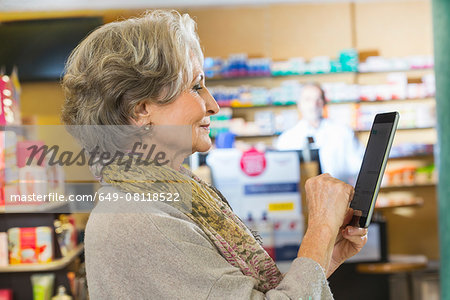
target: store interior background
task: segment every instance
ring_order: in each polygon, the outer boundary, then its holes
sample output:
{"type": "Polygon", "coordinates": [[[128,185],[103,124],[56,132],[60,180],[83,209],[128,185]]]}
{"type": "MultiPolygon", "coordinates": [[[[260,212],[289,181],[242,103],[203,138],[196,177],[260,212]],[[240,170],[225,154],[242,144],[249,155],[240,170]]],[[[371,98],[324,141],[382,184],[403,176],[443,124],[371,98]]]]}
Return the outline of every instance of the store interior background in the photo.
{"type": "MultiPolygon", "coordinates": [[[[431,1],[421,0],[405,1],[357,1],[353,2],[339,1],[293,1],[289,3],[254,3],[239,6],[236,2],[214,5],[212,1],[189,7],[183,1],[169,6],[183,13],[187,13],[196,20],[201,44],[206,57],[228,58],[232,54],[245,53],[250,58],[269,58],[273,61],[287,60],[296,57],[302,57],[308,60],[320,56],[336,57],[341,50],[355,49],[359,52],[374,52],[383,57],[390,58],[417,55],[433,55],[433,25],[431,1]]],[[[383,192],[409,191],[422,200],[420,205],[381,210],[387,222],[388,255],[425,256],[431,268],[423,272],[422,282],[414,272],[401,272],[392,276],[384,274],[357,276],[352,268],[352,275],[341,273],[357,281],[343,283],[345,279],[332,279],[332,286],[336,294],[336,299],[347,299],[345,290],[357,284],[360,277],[362,289],[377,289],[376,285],[388,282],[390,286],[385,294],[402,296],[406,299],[438,299],[439,281],[438,277],[440,256],[439,244],[437,182],[385,188],[383,192]],[[428,281],[427,291],[421,290],[408,295],[412,284],[428,281]],[[396,294],[392,289],[400,286],[407,290],[406,294],[396,294]]],[[[40,125],[60,125],[60,110],[64,100],[59,81],[21,82],[21,115],[30,122],[40,125]]],[[[114,1],[103,7],[82,8],[74,5],[69,10],[62,7],[50,10],[20,11],[12,9],[0,12],[0,22],[67,17],[100,16],[105,23],[138,15],[146,9],[167,7],[167,5],[143,5],[138,1],[129,5],[121,4],[120,9],[114,1]]],[[[334,74],[302,75],[287,78],[281,77],[221,79],[206,79],[207,87],[249,85],[270,88],[278,86],[285,80],[322,83],[343,82],[348,84],[375,85],[386,84],[388,72],[359,73],[350,72],[334,74]]],[[[415,143],[436,145],[438,141],[436,126],[428,126],[425,128],[398,130],[394,144],[415,143]]],[[[232,115],[253,122],[255,111],[266,110],[277,112],[284,110],[295,110],[295,106],[277,107],[270,106],[263,108],[232,108],[232,115]]],[[[433,153],[392,160],[398,164],[427,166],[436,162],[436,149],[433,153]]],[[[393,111],[398,106],[435,105],[435,97],[427,98],[385,101],[393,111]]],[[[435,73],[433,68],[405,71],[409,82],[419,82],[423,76],[435,73]]],[[[265,135],[259,138],[237,138],[248,143],[261,142],[270,146],[277,136],[265,135]]],[[[380,101],[366,103],[329,103],[330,109],[334,106],[360,106],[381,105],[380,101]]],[[[361,131],[356,133],[363,144],[367,142],[368,132],[361,131]]]]}

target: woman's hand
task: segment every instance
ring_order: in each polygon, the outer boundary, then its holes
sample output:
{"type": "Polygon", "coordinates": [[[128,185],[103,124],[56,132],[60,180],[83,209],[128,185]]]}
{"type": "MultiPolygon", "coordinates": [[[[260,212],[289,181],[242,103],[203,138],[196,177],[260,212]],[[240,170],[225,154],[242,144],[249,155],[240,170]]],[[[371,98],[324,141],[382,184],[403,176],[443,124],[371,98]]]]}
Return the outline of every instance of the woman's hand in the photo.
{"type": "Polygon", "coordinates": [[[329,267],[327,271],[327,278],[346,260],[351,257],[357,254],[363,248],[367,241],[367,229],[350,226],[345,226],[351,221],[353,214],[353,208],[348,208],[344,221],[337,236],[332,255],[329,267]]]}
{"type": "Polygon", "coordinates": [[[344,219],[354,192],[353,187],[332,177],[328,174],[321,175],[308,179],[305,185],[308,210],[308,227],[299,250],[298,257],[308,257],[318,262],[326,273],[329,269],[333,251],[340,228],[344,222],[344,219]]]}
{"type": "Polygon", "coordinates": [[[353,187],[327,174],[323,174],[307,180],[305,185],[308,210],[308,228],[315,227],[326,227],[335,237],[338,233],[338,230],[342,225],[354,193],[353,187]]]}

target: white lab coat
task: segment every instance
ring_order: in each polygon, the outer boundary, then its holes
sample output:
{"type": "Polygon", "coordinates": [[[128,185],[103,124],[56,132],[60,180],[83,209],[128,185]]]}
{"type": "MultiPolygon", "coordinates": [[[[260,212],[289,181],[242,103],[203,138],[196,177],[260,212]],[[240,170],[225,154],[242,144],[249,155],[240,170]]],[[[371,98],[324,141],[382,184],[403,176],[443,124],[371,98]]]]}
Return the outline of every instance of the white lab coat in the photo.
{"type": "Polygon", "coordinates": [[[364,149],[359,142],[351,128],[327,119],[323,119],[318,128],[311,127],[307,121],[300,120],[297,125],[281,134],[274,146],[280,150],[295,150],[304,149],[306,145],[308,136],[313,137],[317,148],[319,149],[319,155],[322,171],[324,173],[329,173],[334,177],[353,185],[355,184],[359,171],[364,153],[364,149]]]}

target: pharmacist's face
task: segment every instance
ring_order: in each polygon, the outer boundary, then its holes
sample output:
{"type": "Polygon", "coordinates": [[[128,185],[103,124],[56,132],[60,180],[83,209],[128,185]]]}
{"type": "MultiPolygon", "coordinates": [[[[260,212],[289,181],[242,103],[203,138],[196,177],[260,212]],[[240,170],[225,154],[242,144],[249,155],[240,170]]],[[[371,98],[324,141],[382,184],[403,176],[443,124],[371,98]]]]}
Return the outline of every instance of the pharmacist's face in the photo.
{"type": "Polygon", "coordinates": [[[186,138],[186,128],[191,132],[192,144],[192,152],[204,152],[209,150],[211,146],[211,140],[209,136],[210,130],[210,116],[216,114],[219,110],[217,103],[205,86],[205,80],[203,71],[201,66],[197,59],[195,59],[194,66],[194,80],[190,84],[187,90],[181,93],[181,95],[168,105],[157,105],[151,104],[150,111],[150,119],[153,125],[174,125],[183,127],[181,131],[173,133],[166,137],[168,139],[182,139],[186,138]]]}
{"type": "Polygon", "coordinates": [[[309,122],[317,122],[322,118],[323,114],[323,102],[320,89],[314,86],[306,86],[302,89],[301,96],[299,102],[299,108],[303,119],[309,122]]]}

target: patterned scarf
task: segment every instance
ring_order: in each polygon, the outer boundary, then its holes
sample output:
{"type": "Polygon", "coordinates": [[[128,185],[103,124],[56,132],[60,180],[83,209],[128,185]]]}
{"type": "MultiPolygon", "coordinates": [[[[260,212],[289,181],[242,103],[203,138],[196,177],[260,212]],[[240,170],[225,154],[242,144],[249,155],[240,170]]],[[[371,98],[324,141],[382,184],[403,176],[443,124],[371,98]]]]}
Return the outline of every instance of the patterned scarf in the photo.
{"type": "Polygon", "coordinates": [[[117,187],[123,191],[131,193],[180,193],[181,202],[168,202],[184,213],[201,228],[228,263],[240,269],[244,275],[251,276],[257,280],[257,289],[264,293],[276,287],[283,278],[275,263],[244,224],[233,212],[227,201],[218,190],[202,181],[185,168],[181,168],[179,172],[166,166],[141,166],[134,164],[132,168],[125,172],[123,165],[111,164],[103,168],[102,173],[103,181],[117,187]]]}

